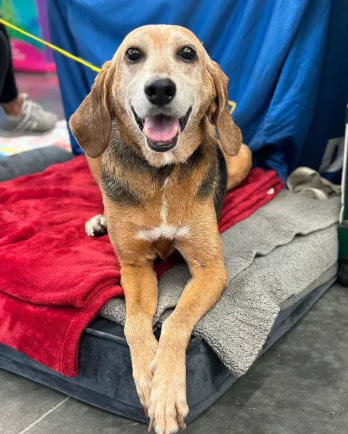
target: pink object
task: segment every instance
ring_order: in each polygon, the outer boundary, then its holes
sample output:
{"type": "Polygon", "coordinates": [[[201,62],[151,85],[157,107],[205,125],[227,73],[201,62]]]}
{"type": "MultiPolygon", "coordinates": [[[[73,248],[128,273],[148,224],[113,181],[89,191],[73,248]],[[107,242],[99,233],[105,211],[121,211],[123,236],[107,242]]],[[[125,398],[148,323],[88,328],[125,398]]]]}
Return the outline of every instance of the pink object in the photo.
{"type": "Polygon", "coordinates": [[[52,73],[56,71],[56,68],[54,62],[50,62],[46,60],[43,52],[39,50],[35,47],[25,42],[20,40],[12,39],[11,44],[13,59],[14,67],[16,71],[38,73],[52,73]]]}

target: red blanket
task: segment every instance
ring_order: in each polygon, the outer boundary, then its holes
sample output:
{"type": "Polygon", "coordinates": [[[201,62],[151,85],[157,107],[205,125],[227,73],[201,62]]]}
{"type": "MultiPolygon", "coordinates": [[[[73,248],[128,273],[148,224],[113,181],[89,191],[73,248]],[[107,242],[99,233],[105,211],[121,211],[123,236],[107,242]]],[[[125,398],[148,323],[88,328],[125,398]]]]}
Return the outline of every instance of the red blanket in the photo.
{"type": "MultiPolygon", "coordinates": [[[[31,175],[0,184],[0,342],[26,354],[37,361],[66,376],[76,376],[78,367],[78,346],[82,331],[110,298],[123,296],[120,280],[119,264],[107,236],[95,239],[85,236],[84,224],[91,217],[102,212],[101,195],[91,176],[84,157],[78,157],[69,162],[52,166],[40,174],[31,175]]],[[[273,171],[266,172],[255,168],[241,186],[226,196],[219,227],[222,232],[251,214],[274,197],[282,188],[282,183],[273,171]]],[[[159,276],[176,262],[172,259],[157,266],[157,272],[159,276]]]]}

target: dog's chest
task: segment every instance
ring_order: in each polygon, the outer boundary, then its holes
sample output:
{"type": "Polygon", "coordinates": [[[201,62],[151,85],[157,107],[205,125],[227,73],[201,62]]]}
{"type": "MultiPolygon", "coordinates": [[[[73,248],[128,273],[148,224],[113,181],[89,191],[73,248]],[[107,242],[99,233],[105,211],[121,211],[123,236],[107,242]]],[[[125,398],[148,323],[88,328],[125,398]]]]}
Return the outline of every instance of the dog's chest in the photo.
{"type": "Polygon", "coordinates": [[[174,240],[180,238],[190,236],[190,228],[188,224],[182,224],[183,219],[177,211],[180,203],[180,198],[176,197],[171,184],[172,180],[168,176],[164,181],[159,193],[159,201],[154,211],[157,215],[155,220],[157,224],[149,228],[141,228],[138,230],[137,237],[147,241],[158,246],[165,250],[170,247],[164,247],[164,245],[173,244],[174,240]]]}

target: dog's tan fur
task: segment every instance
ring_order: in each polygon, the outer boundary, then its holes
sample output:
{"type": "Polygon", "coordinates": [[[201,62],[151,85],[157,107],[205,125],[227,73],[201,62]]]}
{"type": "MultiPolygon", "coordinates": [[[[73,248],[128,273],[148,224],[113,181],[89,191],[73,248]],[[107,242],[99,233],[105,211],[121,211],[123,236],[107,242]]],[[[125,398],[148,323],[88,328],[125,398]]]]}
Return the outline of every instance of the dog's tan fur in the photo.
{"type": "Polygon", "coordinates": [[[216,303],[226,284],[227,274],[224,266],[222,248],[213,201],[215,185],[208,197],[197,199],[197,191],[207,175],[216,151],[215,125],[218,129],[220,142],[227,164],[228,188],[233,188],[247,176],[251,165],[251,153],[244,144],[238,155],[242,142],[240,131],[233,122],[227,108],[227,79],[216,63],[211,60],[196,37],[189,30],[175,26],[147,26],[136,30],[127,36],[112,60],[105,64],[90,93],[70,120],[71,130],[86,153],[91,170],[102,191],[108,232],[121,266],[121,282],[125,292],[126,304],[126,318],[125,333],[131,354],[135,384],[142,404],[158,434],[172,433],[184,427],[184,419],[189,410],[186,402],[185,353],[193,328],[202,316],[216,303]],[[179,137],[177,145],[168,158],[161,153],[150,151],[146,146],[143,134],[136,125],[128,104],[128,84],[141,78],[141,74],[159,74],[185,81],[188,75],[194,91],[194,106],[187,126],[179,137]],[[186,260],[192,275],[173,314],[164,322],[159,343],[153,335],[153,319],[157,304],[157,280],[153,268],[155,256],[166,257],[176,248],[186,260]],[[169,163],[173,165],[170,175],[158,178],[149,171],[143,171],[114,155],[114,148],[109,145],[112,127],[112,139],[127,146],[154,168],[164,167],[169,163]],[[123,187],[140,199],[138,204],[123,203],[109,196],[101,179],[102,173],[111,179],[122,180],[123,187]],[[124,61],[125,49],[139,45],[147,54],[147,60],[141,64],[129,66],[124,61]],[[184,44],[195,48],[198,58],[195,65],[179,62],[174,53],[184,44]],[[204,146],[202,157],[189,173],[185,172],[185,163],[200,145],[204,146]]]}

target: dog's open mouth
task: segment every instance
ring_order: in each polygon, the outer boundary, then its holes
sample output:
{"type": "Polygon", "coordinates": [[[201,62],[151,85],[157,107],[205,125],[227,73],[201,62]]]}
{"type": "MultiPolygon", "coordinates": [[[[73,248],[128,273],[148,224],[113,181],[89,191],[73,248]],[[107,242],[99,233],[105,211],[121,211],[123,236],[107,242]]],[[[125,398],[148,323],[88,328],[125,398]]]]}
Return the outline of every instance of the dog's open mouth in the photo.
{"type": "Polygon", "coordinates": [[[178,137],[184,130],[188,121],[191,111],[191,107],[183,118],[176,118],[163,114],[158,114],[141,119],[135,112],[134,108],[132,108],[136,123],[141,131],[143,132],[146,137],[148,146],[153,150],[157,152],[165,152],[175,147],[178,137]]]}

